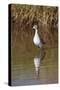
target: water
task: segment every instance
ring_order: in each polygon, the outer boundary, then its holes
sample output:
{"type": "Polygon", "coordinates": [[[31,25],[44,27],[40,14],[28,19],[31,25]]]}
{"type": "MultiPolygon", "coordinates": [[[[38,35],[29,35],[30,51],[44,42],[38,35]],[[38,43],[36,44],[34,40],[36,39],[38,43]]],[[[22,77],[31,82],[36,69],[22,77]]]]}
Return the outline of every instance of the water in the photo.
{"type": "Polygon", "coordinates": [[[31,52],[27,51],[23,51],[20,49],[15,48],[13,49],[12,50],[12,62],[11,66],[12,64],[11,70],[12,68],[12,85],[14,86],[18,85],[16,86],[21,85],[32,85],[43,84],[47,84],[58,83],[58,49],[56,48],[48,48],[44,49],[44,52],[39,49],[35,51],[37,52],[33,51],[31,52]]]}

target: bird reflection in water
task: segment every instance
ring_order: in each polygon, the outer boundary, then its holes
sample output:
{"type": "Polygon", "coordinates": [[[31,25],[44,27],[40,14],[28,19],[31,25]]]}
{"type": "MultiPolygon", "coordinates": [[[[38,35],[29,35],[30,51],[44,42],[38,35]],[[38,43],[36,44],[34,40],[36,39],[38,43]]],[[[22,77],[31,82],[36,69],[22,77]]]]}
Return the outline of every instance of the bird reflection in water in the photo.
{"type": "Polygon", "coordinates": [[[41,62],[44,58],[45,56],[45,49],[44,48],[40,48],[40,50],[38,54],[34,57],[34,61],[35,73],[36,79],[39,79],[40,72],[40,68],[41,62]]]}

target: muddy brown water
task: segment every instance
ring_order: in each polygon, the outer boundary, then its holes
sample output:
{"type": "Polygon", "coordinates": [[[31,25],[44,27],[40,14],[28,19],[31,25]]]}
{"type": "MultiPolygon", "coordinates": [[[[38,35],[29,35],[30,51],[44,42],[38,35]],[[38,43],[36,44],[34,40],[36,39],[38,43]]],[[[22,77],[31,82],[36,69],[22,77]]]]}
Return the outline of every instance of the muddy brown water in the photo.
{"type": "Polygon", "coordinates": [[[11,68],[12,72],[11,70],[12,74],[11,72],[12,76],[11,74],[12,78],[11,77],[12,81],[12,85],[14,86],[18,85],[16,86],[21,85],[30,85],[45,84],[49,84],[58,83],[58,48],[51,48],[45,49],[45,55],[43,59],[41,61],[40,54],[41,52],[39,48],[38,49],[34,51],[34,50],[31,52],[24,50],[26,51],[22,51],[22,49],[14,48],[12,48],[12,53],[11,60],[12,60],[11,64],[11,68]],[[36,68],[34,63],[34,59],[37,55],[38,58],[40,58],[39,70],[38,71],[36,76],[36,68]]]}

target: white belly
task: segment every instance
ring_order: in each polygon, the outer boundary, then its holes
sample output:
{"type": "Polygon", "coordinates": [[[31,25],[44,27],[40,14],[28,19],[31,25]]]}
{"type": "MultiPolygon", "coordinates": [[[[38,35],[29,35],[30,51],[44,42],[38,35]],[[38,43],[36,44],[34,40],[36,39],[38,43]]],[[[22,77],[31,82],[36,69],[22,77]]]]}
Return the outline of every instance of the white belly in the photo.
{"type": "Polygon", "coordinates": [[[37,35],[39,34],[35,34],[34,38],[33,39],[34,44],[37,46],[41,47],[41,41],[39,36],[37,35]]]}

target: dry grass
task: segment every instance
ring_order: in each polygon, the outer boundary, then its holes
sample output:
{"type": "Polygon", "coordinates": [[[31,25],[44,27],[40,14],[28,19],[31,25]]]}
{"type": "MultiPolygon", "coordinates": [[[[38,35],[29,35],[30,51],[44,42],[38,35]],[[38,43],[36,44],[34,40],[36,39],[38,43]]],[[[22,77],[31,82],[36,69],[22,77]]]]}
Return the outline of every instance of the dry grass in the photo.
{"type": "Polygon", "coordinates": [[[14,45],[18,44],[19,46],[23,46],[22,45],[26,48],[30,48],[31,45],[33,47],[32,41],[34,33],[32,30],[32,28],[33,24],[37,24],[38,25],[39,33],[41,37],[46,44],[44,45],[49,46],[53,46],[53,47],[57,46],[58,42],[58,7],[43,6],[39,6],[25,5],[12,4],[11,7],[11,18],[12,24],[11,22],[12,28],[11,26],[12,30],[12,43],[16,44],[14,45]],[[30,41],[29,42],[29,43],[26,42],[30,41]],[[19,42],[21,43],[18,43],[19,42]]]}

